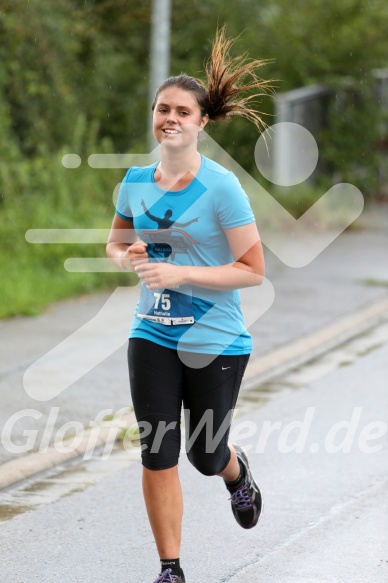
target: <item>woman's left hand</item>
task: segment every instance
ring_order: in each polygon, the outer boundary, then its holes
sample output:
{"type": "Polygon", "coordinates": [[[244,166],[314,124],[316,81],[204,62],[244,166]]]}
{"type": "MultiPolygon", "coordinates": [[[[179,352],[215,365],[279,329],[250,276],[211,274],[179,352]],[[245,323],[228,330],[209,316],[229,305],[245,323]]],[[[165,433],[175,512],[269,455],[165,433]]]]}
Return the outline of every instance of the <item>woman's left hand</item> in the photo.
{"type": "Polygon", "coordinates": [[[141,281],[145,283],[148,289],[169,288],[173,288],[186,283],[187,272],[188,268],[185,266],[178,266],[168,263],[156,263],[146,262],[136,267],[135,270],[141,281]]]}

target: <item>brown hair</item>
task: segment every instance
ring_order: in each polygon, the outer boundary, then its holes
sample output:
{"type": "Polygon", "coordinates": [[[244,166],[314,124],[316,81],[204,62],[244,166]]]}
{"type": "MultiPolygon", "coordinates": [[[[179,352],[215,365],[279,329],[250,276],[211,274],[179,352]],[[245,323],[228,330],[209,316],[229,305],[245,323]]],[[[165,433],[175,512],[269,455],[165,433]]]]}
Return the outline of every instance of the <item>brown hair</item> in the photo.
{"type": "Polygon", "coordinates": [[[210,120],[217,122],[225,121],[232,116],[237,115],[249,119],[261,131],[267,126],[261,117],[261,113],[252,107],[255,102],[255,98],[268,94],[272,87],[269,81],[265,81],[257,75],[256,70],[266,64],[267,60],[249,60],[246,53],[236,57],[230,57],[230,50],[236,39],[226,38],[226,25],[217,31],[212,47],[212,54],[205,66],[205,72],[207,80],[207,87],[201,80],[183,73],[177,76],[170,76],[158,87],[152,107],[153,111],[160,92],[169,87],[174,86],[191,92],[195,95],[203,117],[207,114],[210,120]]]}

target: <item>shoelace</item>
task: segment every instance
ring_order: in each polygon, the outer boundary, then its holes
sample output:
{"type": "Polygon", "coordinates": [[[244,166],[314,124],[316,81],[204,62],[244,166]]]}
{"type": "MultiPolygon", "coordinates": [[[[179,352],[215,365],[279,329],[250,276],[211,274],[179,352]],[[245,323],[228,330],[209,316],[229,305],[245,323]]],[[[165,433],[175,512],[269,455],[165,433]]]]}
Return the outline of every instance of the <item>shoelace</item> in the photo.
{"type": "Polygon", "coordinates": [[[252,503],[249,494],[248,488],[248,484],[246,482],[244,485],[233,493],[231,497],[231,500],[233,504],[238,510],[250,508],[252,507],[252,503]]]}
{"type": "Polygon", "coordinates": [[[176,582],[178,578],[176,575],[171,575],[172,571],[171,569],[167,569],[159,575],[159,577],[153,582],[156,583],[174,583],[176,582]]]}

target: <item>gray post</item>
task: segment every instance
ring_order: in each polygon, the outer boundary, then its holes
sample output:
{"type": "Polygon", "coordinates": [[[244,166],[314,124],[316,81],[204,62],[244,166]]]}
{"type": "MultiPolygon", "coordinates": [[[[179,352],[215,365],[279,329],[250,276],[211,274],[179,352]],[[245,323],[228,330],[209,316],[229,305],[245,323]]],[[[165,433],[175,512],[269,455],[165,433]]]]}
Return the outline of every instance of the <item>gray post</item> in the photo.
{"type": "MultiPolygon", "coordinates": [[[[277,131],[274,137],[273,152],[273,176],[275,184],[289,182],[289,178],[292,172],[292,158],[293,146],[290,142],[290,137],[288,132],[287,132],[282,125],[277,131]]],[[[293,122],[293,103],[282,95],[279,95],[276,100],[276,123],[293,122]]]]}
{"type": "Polygon", "coordinates": [[[152,125],[151,106],[158,86],[169,76],[170,60],[170,38],[171,0],[152,0],[151,31],[151,62],[150,73],[149,96],[149,110],[148,139],[151,149],[156,145],[152,134],[152,125]]]}

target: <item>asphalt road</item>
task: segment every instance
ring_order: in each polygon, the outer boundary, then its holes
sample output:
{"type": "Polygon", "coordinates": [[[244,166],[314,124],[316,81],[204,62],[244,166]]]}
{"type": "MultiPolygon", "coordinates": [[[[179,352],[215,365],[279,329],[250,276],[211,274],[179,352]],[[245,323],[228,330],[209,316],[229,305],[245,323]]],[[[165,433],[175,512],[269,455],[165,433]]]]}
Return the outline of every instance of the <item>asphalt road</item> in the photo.
{"type": "MultiPolygon", "coordinates": [[[[265,512],[258,526],[251,531],[244,531],[235,523],[229,508],[228,496],[220,479],[204,477],[196,472],[182,454],[181,473],[185,502],[185,509],[181,560],[186,572],[187,583],[270,583],[385,583],[388,579],[388,493],[387,418],[388,402],[387,379],[388,343],[345,365],[298,389],[283,393],[243,417],[235,418],[234,438],[249,450],[252,468],[263,491],[265,512]]],[[[1,551],[0,580],[4,583],[51,583],[67,581],[73,583],[112,583],[138,581],[151,583],[159,570],[156,551],[147,522],[141,494],[141,465],[136,462],[103,478],[94,486],[17,516],[1,524],[1,551]]]]}

